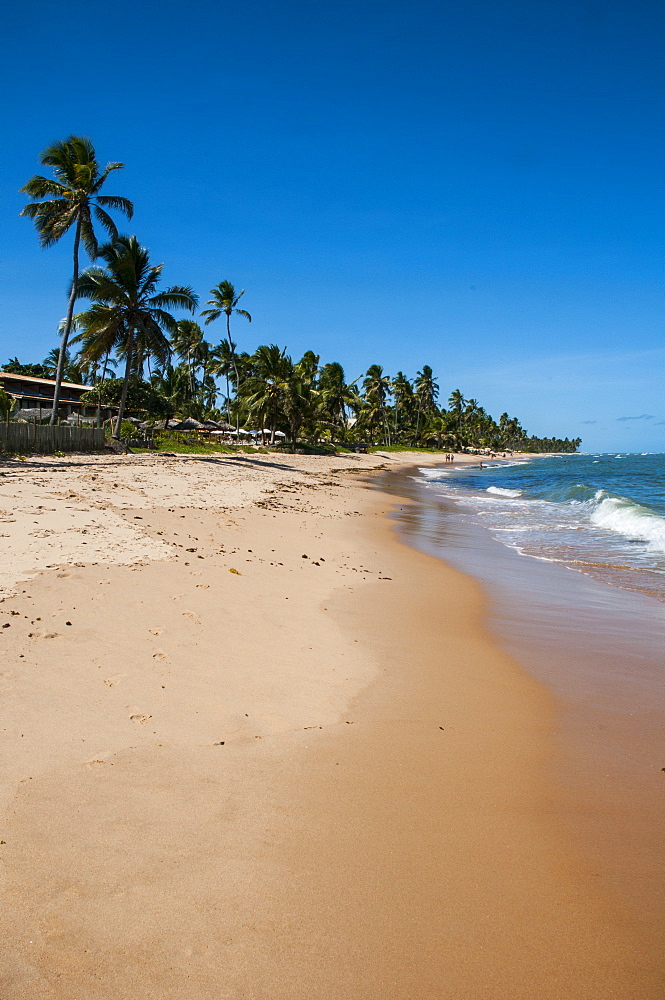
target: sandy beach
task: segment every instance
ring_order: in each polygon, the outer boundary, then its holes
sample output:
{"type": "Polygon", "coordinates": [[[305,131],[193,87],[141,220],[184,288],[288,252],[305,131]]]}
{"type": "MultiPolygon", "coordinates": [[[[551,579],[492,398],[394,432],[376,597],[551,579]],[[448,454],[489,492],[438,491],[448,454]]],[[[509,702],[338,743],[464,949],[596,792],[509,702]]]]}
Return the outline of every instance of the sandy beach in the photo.
{"type": "Polygon", "coordinates": [[[388,516],[397,499],[366,485],[380,470],[441,461],[440,456],[397,454],[321,457],[258,454],[219,457],[99,456],[8,461],[0,466],[1,805],[0,844],[4,922],[1,947],[2,1000],[223,1000],[291,998],[351,1000],[661,998],[664,983],[657,928],[639,922],[599,882],[593,863],[564,831],[558,815],[569,806],[551,772],[558,707],[553,695],[504,652],[485,627],[485,594],[472,579],[400,543],[388,516]]]}

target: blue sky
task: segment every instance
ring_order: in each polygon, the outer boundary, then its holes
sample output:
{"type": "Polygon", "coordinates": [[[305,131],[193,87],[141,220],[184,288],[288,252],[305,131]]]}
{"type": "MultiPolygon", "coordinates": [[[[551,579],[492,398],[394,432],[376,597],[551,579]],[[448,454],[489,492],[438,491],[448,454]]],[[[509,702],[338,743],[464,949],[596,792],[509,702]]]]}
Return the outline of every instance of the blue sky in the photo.
{"type": "Polygon", "coordinates": [[[101,159],[125,162],[106,189],[133,199],[137,211],[129,227],[164,265],[165,282],[191,284],[202,298],[223,277],[247,289],[243,303],[254,317],[251,326],[239,319],[234,330],[241,350],[276,341],[295,356],[312,347],[326,361],[339,359],[352,379],[374,362],[411,375],[428,362],[438,375],[444,399],[457,387],[497,416],[506,409],[534,434],[583,437],[583,450],[665,450],[665,345],[663,168],[665,160],[665,5],[653,2],[444,2],[258,0],[236,3],[117,1],[112,6],[67,0],[59,4],[23,0],[4,11],[2,67],[6,142],[0,189],[3,306],[0,321],[0,359],[39,360],[55,345],[57,322],[65,313],[72,240],[40,251],[31,221],[16,217],[25,201],[17,189],[40,168],[37,156],[47,143],[72,133],[90,135],[101,159]]]}

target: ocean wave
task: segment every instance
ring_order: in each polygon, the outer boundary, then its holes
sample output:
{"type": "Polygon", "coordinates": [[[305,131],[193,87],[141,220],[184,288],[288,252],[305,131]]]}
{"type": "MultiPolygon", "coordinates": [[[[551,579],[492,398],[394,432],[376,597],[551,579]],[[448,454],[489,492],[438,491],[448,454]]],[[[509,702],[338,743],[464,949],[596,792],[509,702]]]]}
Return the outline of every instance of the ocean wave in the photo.
{"type": "Polygon", "coordinates": [[[617,533],[631,540],[646,542],[648,551],[665,553],[665,518],[629,499],[609,496],[603,491],[598,491],[596,498],[598,502],[590,517],[591,523],[597,527],[617,533]]]}
{"type": "Polygon", "coordinates": [[[487,493],[509,498],[514,498],[523,496],[523,491],[516,489],[508,489],[492,486],[491,486],[486,489],[487,493]]]}
{"type": "Polygon", "coordinates": [[[433,480],[450,475],[450,470],[437,467],[431,468],[426,467],[422,468],[418,467],[418,471],[421,477],[428,479],[433,480]]]}

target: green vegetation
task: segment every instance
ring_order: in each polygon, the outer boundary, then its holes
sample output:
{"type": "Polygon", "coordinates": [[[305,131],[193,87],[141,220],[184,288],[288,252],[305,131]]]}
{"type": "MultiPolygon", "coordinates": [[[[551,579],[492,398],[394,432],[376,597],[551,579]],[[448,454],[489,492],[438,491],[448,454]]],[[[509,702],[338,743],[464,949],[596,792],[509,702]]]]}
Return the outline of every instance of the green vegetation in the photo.
{"type": "Polygon", "coordinates": [[[223,446],[216,441],[198,441],[169,434],[167,425],[177,417],[226,422],[227,428],[258,430],[260,445],[283,443],[310,450],[361,448],[464,450],[576,451],[581,439],[530,437],[517,419],[503,412],[497,421],[474,399],[455,389],[444,406],[439,403],[439,384],[431,367],[425,364],[412,379],[400,371],[393,377],[377,363],[351,383],[339,362],[320,363],[320,356],[309,350],[297,361],[276,345],[260,345],[251,353],[239,351],[231,335],[231,318],[238,315],[251,323],[251,314],[237,305],[246,292],[224,279],[213,287],[200,315],[205,327],[223,318],[226,332],[217,345],[206,341],[200,324],[193,318],[176,319],[172,310],[195,313],[199,298],[189,286],[175,285],[159,291],[163,265],[151,263],[149,251],[133,236],[120,236],[106,209],[119,210],[131,219],[134,208],[127,199],[99,193],[109,174],[123,165],[113,162],[100,172],[91,140],[72,136],[45,149],[40,161],[53,169],[55,180],[34,176],[22,190],[35,200],[21,212],[34,220],[42,247],[52,245],[74,226],[73,280],[60,348],[51,352],[41,365],[10,360],[4,369],[18,373],[56,378],[56,405],[62,378],[92,385],[83,402],[97,406],[99,422],[102,406],[118,406],[113,436],[135,436],[133,425],[122,424],[126,414],[165,422],[167,428],[154,437],[157,450],[221,453],[223,446]],[[79,242],[95,263],[79,274],[79,242]],[[99,247],[92,222],[100,223],[111,239],[99,247]],[[66,349],[73,329],[80,353],[73,359],[66,349]],[[89,307],[75,316],[74,303],[85,298],[89,307]],[[118,363],[125,368],[121,379],[108,370],[118,363]],[[226,391],[221,394],[217,379],[223,379],[226,391]]]}

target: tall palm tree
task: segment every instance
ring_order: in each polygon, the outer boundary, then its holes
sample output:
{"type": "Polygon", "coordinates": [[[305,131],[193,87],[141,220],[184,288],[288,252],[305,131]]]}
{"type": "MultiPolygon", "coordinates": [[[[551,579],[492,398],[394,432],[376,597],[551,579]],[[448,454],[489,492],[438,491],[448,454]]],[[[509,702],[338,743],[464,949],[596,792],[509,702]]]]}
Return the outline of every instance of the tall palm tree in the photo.
{"type": "Polygon", "coordinates": [[[391,387],[394,400],[394,431],[396,436],[398,432],[398,417],[403,415],[406,410],[407,415],[412,404],[413,396],[413,392],[412,385],[403,372],[399,371],[392,381],[391,387]]]}
{"type": "Polygon", "coordinates": [[[386,404],[388,396],[392,394],[392,382],[389,376],[383,374],[383,366],[377,364],[369,366],[363,381],[364,398],[367,405],[367,422],[371,428],[377,417],[383,420],[386,433],[386,443],[390,446],[390,431],[386,416],[386,404]]]}
{"type": "Polygon", "coordinates": [[[346,384],[344,368],[337,362],[326,363],[320,370],[318,386],[318,392],[322,418],[327,422],[338,428],[344,428],[346,424],[346,407],[351,405],[356,396],[352,387],[346,384]]]}
{"type": "Polygon", "coordinates": [[[79,249],[81,240],[90,258],[94,260],[98,253],[98,244],[94,229],[93,217],[105,230],[112,241],[119,236],[115,224],[106,209],[119,210],[131,219],[134,205],[127,199],[119,196],[99,194],[110,172],[122,168],[124,164],[117,162],[109,163],[101,172],[92,142],[88,138],[71,135],[66,140],[55,142],[44,150],[40,157],[41,164],[52,168],[55,180],[35,174],[20,190],[36,200],[25,206],[20,215],[34,219],[41,247],[54,246],[74,225],[73,277],[62,337],[55,381],[53,407],[50,423],[56,422],[68,340],[71,332],[74,303],[76,299],[79,270],[79,249]]]}
{"type": "Polygon", "coordinates": [[[418,402],[418,406],[416,430],[416,438],[418,437],[421,414],[432,414],[436,409],[436,401],[439,391],[439,387],[434,378],[432,368],[428,365],[424,365],[422,372],[417,372],[415,384],[415,391],[418,402]]]}
{"type": "MultiPolygon", "coordinates": [[[[210,291],[212,298],[204,303],[211,308],[202,311],[201,315],[205,317],[205,326],[218,319],[223,313],[226,317],[227,338],[235,361],[235,346],[232,340],[230,330],[230,319],[233,314],[243,315],[250,323],[252,318],[247,310],[236,308],[239,301],[245,292],[244,288],[237,295],[232,282],[222,281],[210,291]]],[[[236,363],[236,380],[239,381],[239,371],[236,363]]]]}
{"type": "Polygon", "coordinates": [[[194,380],[194,360],[199,346],[203,340],[203,332],[200,326],[195,320],[187,319],[177,321],[177,331],[173,338],[173,348],[178,355],[186,360],[189,374],[191,396],[195,392],[194,380]]]}
{"type": "Polygon", "coordinates": [[[177,321],[168,310],[175,308],[194,312],[198,304],[198,297],[189,286],[172,286],[158,293],[163,264],[151,265],[148,250],[140,245],[135,236],[122,236],[100,248],[98,254],[107,267],[93,266],[82,273],[79,280],[77,295],[92,300],[91,308],[77,317],[77,322],[83,332],[84,352],[93,360],[104,355],[109,349],[115,349],[125,357],[125,372],[121,399],[114,437],[119,438],[131,374],[142,368],[145,358],[153,354],[162,368],[168,364],[171,348],[167,335],[174,336],[177,331],[177,321]]]}

